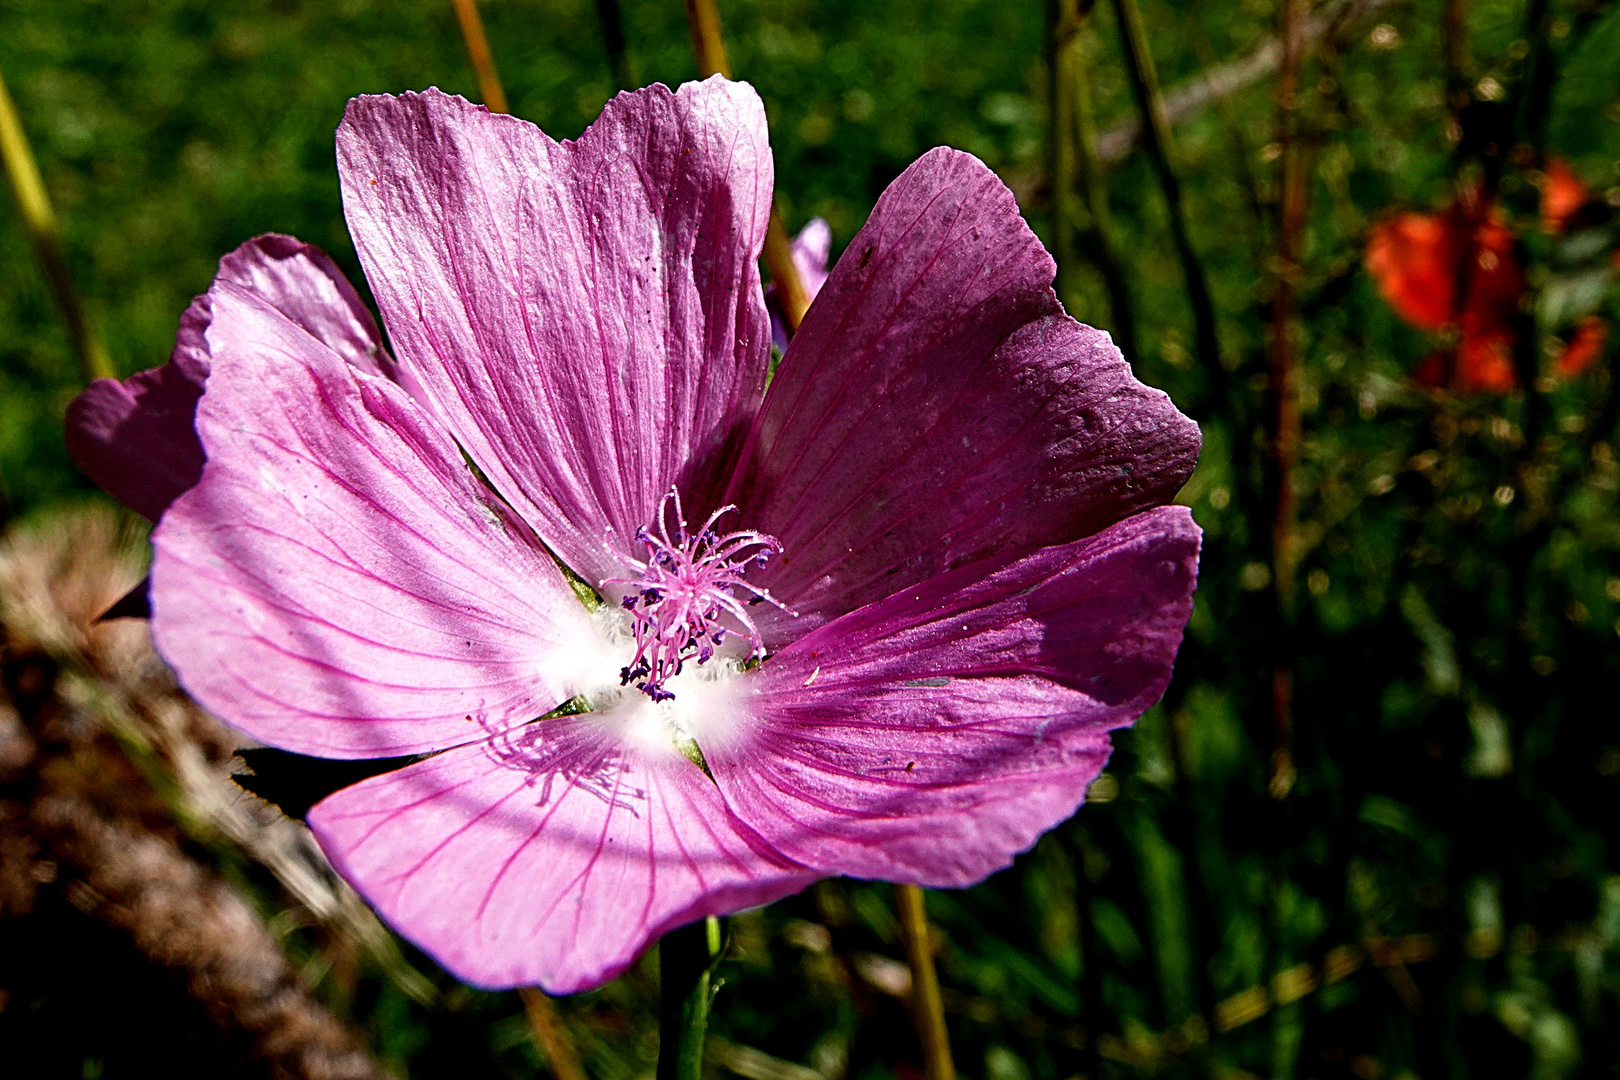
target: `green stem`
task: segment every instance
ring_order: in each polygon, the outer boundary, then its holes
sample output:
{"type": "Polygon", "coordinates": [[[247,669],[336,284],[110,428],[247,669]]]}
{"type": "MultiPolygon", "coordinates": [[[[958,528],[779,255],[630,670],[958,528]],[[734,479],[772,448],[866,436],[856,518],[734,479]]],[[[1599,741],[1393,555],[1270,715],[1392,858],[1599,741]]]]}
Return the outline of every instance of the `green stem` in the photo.
{"type": "Polygon", "coordinates": [[[1273,690],[1274,743],[1270,791],[1274,798],[1285,798],[1293,784],[1293,669],[1292,654],[1299,510],[1294,478],[1299,470],[1302,424],[1299,395],[1300,357],[1297,342],[1296,294],[1309,189],[1309,175],[1299,128],[1299,107],[1305,57],[1299,33],[1306,13],[1303,0],[1283,0],[1279,7],[1279,34],[1284,50],[1277,95],[1281,176],[1270,340],[1270,369],[1271,444],[1269,482],[1273,502],[1271,551],[1273,566],[1274,625],[1273,690]]]}
{"type": "Polygon", "coordinates": [[[75,288],[61,244],[59,226],[15,107],[4,80],[0,76],[0,153],[27,232],[47,277],[55,302],[69,331],[75,350],[87,379],[113,377],[115,373],[105,348],[93,331],[75,288]]]}
{"type": "Polygon", "coordinates": [[[659,943],[661,975],[660,1048],[656,1080],[702,1080],[704,1044],[710,1008],[717,985],[712,974],[721,954],[721,933],[719,919],[710,917],[667,933],[659,943]]]}
{"type": "Polygon", "coordinates": [[[602,30],[604,42],[617,87],[621,90],[632,90],[638,85],[634,66],[629,56],[619,0],[596,0],[595,6],[602,30]]]}
{"type": "Polygon", "coordinates": [[[1127,66],[1143,122],[1143,135],[1166,199],[1172,239],[1182,266],[1194,317],[1197,351],[1201,361],[1210,371],[1220,372],[1220,360],[1215,316],[1206,276],[1190,238],[1181,191],[1173,160],[1173,145],[1142,16],[1136,0],[1112,0],[1124,41],[1127,66]]]}
{"type": "Polygon", "coordinates": [[[1073,266],[1077,246],[1101,277],[1108,294],[1110,318],[1106,324],[1083,312],[1082,317],[1111,331],[1119,348],[1131,359],[1137,359],[1133,311],[1125,275],[1111,241],[1105,176],[1097,159],[1088,74],[1081,70],[1085,62],[1079,39],[1092,3],[1077,4],[1074,0],[1047,0],[1047,31],[1049,82],[1048,172],[1051,191],[1052,254],[1058,267],[1053,290],[1073,314],[1073,266]]]}
{"type": "Polygon", "coordinates": [[[925,1080],[957,1080],[944,1015],[942,998],[934,965],[923,890],[919,886],[898,884],[895,888],[898,916],[912,977],[912,1000],[914,1019],[922,1047],[925,1080]]]}
{"type": "Polygon", "coordinates": [[[1517,123],[1519,136],[1534,149],[1537,167],[1545,147],[1546,124],[1556,77],[1556,67],[1550,36],[1551,6],[1548,0],[1531,0],[1526,8],[1524,37],[1530,43],[1522,79],[1517,96],[1517,123]]]}
{"type": "Polygon", "coordinates": [[[1053,241],[1052,252],[1056,266],[1054,289],[1065,306],[1072,305],[1073,234],[1076,227],[1076,213],[1073,205],[1075,188],[1074,103],[1073,87],[1075,34],[1078,28],[1078,19],[1072,0],[1046,0],[1049,126],[1048,131],[1048,170],[1053,241]]]}
{"type": "MultiPolygon", "coordinates": [[[[1075,141],[1075,159],[1082,199],[1090,219],[1090,227],[1081,232],[1079,238],[1081,246],[1102,277],[1109,296],[1111,323],[1110,330],[1124,355],[1134,363],[1139,359],[1134,308],[1126,273],[1113,240],[1112,218],[1109,206],[1107,177],[1097,151],[1097,138],[1091,97],[1090,68],[1095,53],[1093,37],[1088,32],[1076,45],[1072,62],[1072,82],[1075,141]]],[[[1089,12],[1082,9],[1081,20],[1089,12]]]]}
{"type": "Polygon", "coordinates": [[[1470,0],[1445,0],[1441,15],[1441,32],[1442,60],[1446,78],[1447,106],[1455,117],[1470,103],[1473,67],[1469,47],[1469,16],[1470,0]]]}

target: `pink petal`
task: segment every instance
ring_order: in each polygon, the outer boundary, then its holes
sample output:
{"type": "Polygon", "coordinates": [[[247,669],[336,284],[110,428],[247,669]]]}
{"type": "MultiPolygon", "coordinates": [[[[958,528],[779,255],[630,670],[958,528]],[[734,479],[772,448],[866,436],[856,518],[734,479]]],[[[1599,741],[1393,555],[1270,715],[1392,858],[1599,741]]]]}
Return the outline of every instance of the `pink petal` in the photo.
{"type": "MultiPolygon", "coordinates": [[[[182,318],[170,364],[138,373],[121,382],[111,379],[96,380],[67,407],[66,440],[70,455],[88,476],[113,496],[147,518],[156,520],[173,500],[197,482],[204,462],[192,420],[210,367],[205,335],[210,319],[209,295],[196,297],[182,318]]],[[[392,367],[372,317],[337,266],[321,250],[286,236],[266,234],[248,242],[223,258],[215,282],[228,281],[249,289],[362,370],[378,374],[392,367]]]]}
{"type": "Polygon", "coordinates": [[[594,581],[624,573],[636,529],[651,523],[659,500],[678,482],[694,513],[712,502],[713,479],[726,474],[761,393],[768,361],[768,332],[757,267],[770,204],[772,169],[762,105],[751,87],[716,78],[672,92],[660,85],[617,96],[578,142],[558,144],[532,125],[437,92],[353,99],[337,135],[340,170],[351,231],[403,365],[493,484],[574,570],[594,581]]]}
{"type": "Polygon", "coordinates": [[[320,249],[285,235],[267,234],[246,243],[222,259],[216,280],[237,284],[253,292],[358,369],[369,374],[393,377],[393,361],[384,347],[376,323],[356,291],[335,263],[320,249]]]}
{"type": "Polygon", "coordinates": [[[335,866],[393,926],[464,981],[493,989],[537,984],[555,995],[600,986],[627,968],[652,939],[685,922],[768,902],[806,886],[816,876],[773,855],[730,816],[710,779],[667,744],[628,750],[615,713],[555,718],[528,726],[506,738],[458,749],[338,792],[314,807],[307,820],[335,866]]]}
{"type": "Polygon", "coordinates": [[[831,232],[829,223],[824,219],[817,217],[808,222],[791,243],[791,255],[810,299],[814,299],[827,279],[831,248],[831,232]]]}
{"type": "Polygon", "coordinates": [[[381,757],[462,744],[543,714],[578,691],[569,679],[591,673],[576,657],[591,633],[585,614],[548,558],[478,482],[455,447],[398,385],[358,370],[254,292],[223,281],[214,287],[207,342],[214,366],[195,421],[209,460],[199,483],[171,506],[154,534],[153,631],[157,645],[195,699],[232,725],[273,746],[328,757],[381,757]]]}
{"type": "Polygon", "coordinates": [[[1163,394],[1138,382],[1107,336],[1064,315],[1050,288],[1054,264],[1020,217],[1012,195],[979,160],[955,150],[937,149],[923,156],[887,189],[864,228],[845,251],[783,360],[758,416],[730,498],[744,508],[738,520],[783,542],[785,554],[757,579],[801,615],[795,620],[772,610],[762,613],[768,639],[780,643],[874,599],[980,557],[1018,555],[1090,534],[1139,510],[1166,502],[1192,472],[1200,444],[1198,429],[1163,394]]]}
{"type": "Polygon", "coordinates": [[[941,575],[824,625],[765,661],[746,711],[752,714],[729,740],[704,741],[706,759],[732,811],[782,853],[820,871],[937,886],[966,886],[1007,865],[1039,835],[1072,814],[1110,754],[1109,730],[1128,724],[1161,696],[1192,605],[1200,532],[1184,507],[1165,507],[1129,518],[1086,540],[1042,551],[999,568],[976,565],[941,575]]]}

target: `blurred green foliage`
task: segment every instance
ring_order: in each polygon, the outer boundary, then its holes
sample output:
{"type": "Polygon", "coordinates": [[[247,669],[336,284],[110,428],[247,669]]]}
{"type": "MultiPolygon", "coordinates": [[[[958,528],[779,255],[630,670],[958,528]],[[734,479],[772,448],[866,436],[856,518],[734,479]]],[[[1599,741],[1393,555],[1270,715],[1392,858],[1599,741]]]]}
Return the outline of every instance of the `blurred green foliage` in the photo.
{"type": "MultiPolygon", "coordinates": [[[[1313,59],[1304,90],[1312,187],[1301,274],[1303,443],[1298,613],[1280,632],[1273,614],[1264,456],[1267,310],[1275,239],[1275,111],[1269,82],[1235,94],[1175,129],[1193,230],[1221,316],[1222,372],[1198,368],[1182,278],[1153,174],[1139,154],[1111,168],[1107,185],[1137,314],[1139,376],[1167,390],[1205,426],[1204,462],[1183,495],[1208,533],[1197,611],[1167,700],[1125,736],[1094,803],[981,888],[930,895],[960,1071],[987,1080],[1061,1080],[1080,1075],[1565,1077],[1620,1070],[1620,713],[1620,520],[1613,348],[1591,373],[1500,397],[1461,398],[1417,390],[1407,373],[1435,344],[1397,319],[1360,268],[1366,228],[1391,208],[1442,206],[1460,182],[1442,65],[1440,0],[1388,4],[1313,59]],[[1295,781],[1285,799],[1272,797],[1272,668],[1281,656],[1293,672],[1295,781]]],[[[429,86],[474,93],[448,2],[13,0],[0,13],[0,57],[64,223],[73,270],[123,371],[162,363],[187,300],[206,287],[218,256],[258,232],[284,231],[324,246],[360,282],[339,204],[330,134],[349,95],[429,86]]],[[[942,142],[978,153],[1014,187],[1038,231],[1046,232],[1044,7],[973,0],[724,0],[732,65],[764,94],[773,127],[781,204],[791,227],[822,214],[845,244],[884,185],[925,148],[942,142]]],[[[899,997],[898,934],[886,888],[837,880],[732,922],[734,949],[714,1021],[717,1037],[851,1080],[916,1077],[917,1050],[899,997]]],[[[1592,0],[1478,0],[1469,7],[1473,96],[1519,107],[1532,61],[1556,73],[1545,107],[1508,116],[1513,141],[1539,137],[1612,203],[1620,198],[1620,14],[1592,0]]],[[[0,214],[0,516],[32,513],[87,489],[62,452],[60,419],[78,372],[18,222],[0,214]]],[[[287,936],[334,1005],[370,1033],[376,1052],[416,1075],[530,1075],[539,1067],[516,998],[451,987],[437,1008],[420,1007],[375,971],[348,985],[330,975],[316,931],[287,936]]],[[[514,111],[561,137],[578,135],[614,89],[593,2],[488,0],[484,17],[514,111]]],[[[1505,167],[1499,191],[1542,304],[1535,356],[1578,308],[1620,323],[1612,270],[1538,228],[1533,169],[1505,167]]],[[[1146,2],[1144,12],[1164,85],[1249,53],[1274,33],[1274,3],[1146,2]]],[[[656,1052],[656,973],[651,959],[611,987],[561,1004],[593,1079],[646,1076],[656,1052]]],[[[640,80],[676,83],[695,74],[680,3],[623,0],[630,59],[640,80]]],[[[1135,116],[1113,20],[1100,7],[1081,32],[1100,128],[1135,116]]],[[[1109,325],[1102,280],[1081,264],[1065,302],[1081,318],[1109,325]]],[[[85,1025],[58,993],[30,999],[38,1033],[85,1025]]],[[[97,1043],[110,1077],[142,1054],[97,1043]]]]}

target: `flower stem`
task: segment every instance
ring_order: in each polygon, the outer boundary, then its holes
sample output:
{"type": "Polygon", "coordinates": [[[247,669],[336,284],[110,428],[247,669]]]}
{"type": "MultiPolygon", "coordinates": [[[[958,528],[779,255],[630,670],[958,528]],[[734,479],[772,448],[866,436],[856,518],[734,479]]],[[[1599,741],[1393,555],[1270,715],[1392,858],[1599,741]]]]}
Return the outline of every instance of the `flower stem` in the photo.
{"type": "Polygon", "coordinates": [[[710,1008],[717,987],[712,974],[721,954],[721,932],[719,920],[712,916],[665,934],[659,944],[661,976],[660,1048],[656,1080],[701,1080],[705,1038],[710,1008]]]}
{"type": "Polygon", "coordinates": [[[452,0],[458,19],[471,64],[485,105],[491,112],[504,113],[509,112],[508,104],[501,81],[498,76],[483,25],[474,0],[452,0]]]}
{"type": "Polygon", "coordinates": [[[92,329],[73,283],[61,244],[59,226],[15,107],[4,80],[0,76],[0,153],[27,232],[47,277],[55,302],[66,324],[86,379],[113,377],[115,373],[105,348],[92,329]]]}
{"type": "Polygon", "coordinates": [[[923,890],[915,885],[896,884],[895,891],[900,925],[912,977],[912,1000],[914,1019],[922,1047],[926,1080],[955,1080],[955,1073],[944,1015],[942,999],[934,966],[923,890]]]}

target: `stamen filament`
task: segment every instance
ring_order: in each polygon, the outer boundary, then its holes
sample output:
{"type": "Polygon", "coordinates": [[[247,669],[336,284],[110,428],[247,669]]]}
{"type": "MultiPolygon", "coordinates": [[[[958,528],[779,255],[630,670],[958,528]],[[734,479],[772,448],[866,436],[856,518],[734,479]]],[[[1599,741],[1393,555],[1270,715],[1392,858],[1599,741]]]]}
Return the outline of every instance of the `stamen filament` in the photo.
{"type": "Polygon", "coordinates": [[[731,504],[715,510],[695,535],[689,532],[678,491],[672,488],[660,503],[655,532],[643,526],[635,537],[648,548],[646,560],[626,559],[639,573],[634,577],[606,579],[602,584],[630,586],[620,604],[630,616],[637,649],[631,663],[621,670],[621,686],[633,683],[656,702],[674,698],[664,684],[680,674],[689,659],[700,665],[711,660],[731,628],[718,621],[727,614],[739,624],[753,646],[753,657],[765,656],[764,641],[746,606],[763,600],[790,614],[795,614],[764,590],[743,580],[742,575],[750,565],[762,566],[783,548],[773,537],[748,529],[721,535],[714,529],[720,518],[738,509],[731,504]],[[733,594],[740,587],[753,597],[746,604],[733,594]],[[675,529],[672,537],[668,511],[673,501],[675,529]]]}

